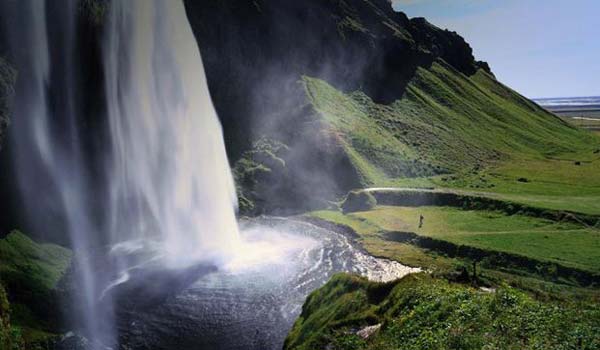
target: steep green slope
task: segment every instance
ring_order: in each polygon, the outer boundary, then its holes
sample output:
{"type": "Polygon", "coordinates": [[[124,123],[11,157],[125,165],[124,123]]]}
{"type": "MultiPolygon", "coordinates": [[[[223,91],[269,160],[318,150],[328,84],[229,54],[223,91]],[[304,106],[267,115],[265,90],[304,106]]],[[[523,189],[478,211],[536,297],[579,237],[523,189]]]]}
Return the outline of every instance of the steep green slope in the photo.
{"type": "Polygon", "coordinates": [[[597,349],[600,345],[600,309],[597,304],[575,303],[543,302],[508,287],[489,292],[432,278],[425,274],[418,274],[387,284],[371,283],[362,278],[346,275],[338,275],[308,297],[301,314],[285,342],[285,349],[506,349],[597,349]],[[376,326],[369,336],[366,326],[376,326]]]}
{"type": "Polygon", "coordinates": [[[315,108],[329,125],[342,136],[344,146],[362,177],[364,186],[389,184],[391,180],[406,177],[424,177],[438,174],[462,172],[494,164],[517,157],[538,159],[557,154],[592,151],[599,141],[591,135],[572,127],[499,83],[489,74],[480,69],[473,77],[468,77],[439,60],[428,69],[419,68],[408,86],[404,97],[389,105],[377,104],[361,92],[345,94],[335,89],[323,81],[304,77],[307,93],[315,108]]]}

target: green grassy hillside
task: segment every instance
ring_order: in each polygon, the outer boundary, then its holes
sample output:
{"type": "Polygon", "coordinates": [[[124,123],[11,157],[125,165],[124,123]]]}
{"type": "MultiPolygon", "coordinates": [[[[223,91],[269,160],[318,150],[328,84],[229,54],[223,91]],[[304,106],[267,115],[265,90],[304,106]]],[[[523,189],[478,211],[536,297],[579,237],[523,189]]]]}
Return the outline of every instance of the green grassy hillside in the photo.
{"type": "Polygon", "coordinates": [[[387,284],[371,283],[362,278],[346,275],[337,275],[324,286],[309,296],[298,319],[285,342],[285,349],[525,349],[597,349],[600,345],[600,309],[597,304],[546,302],[538,301],[523,293],[507,287],[490,292],[435,279],[425,274],[408,276],[398,281],[387,284]],[[369,335],[364,332],[366,326],[375,326],[376,331],[369,335]]]}
{"type": "Polygon", "coordinates": [[[599,145],[598,140],[588,133],[584,133],[551,114],[499,83],[489,74],[481,70],[471,77],[466,76],[439,60],[429,69],[419,68],[416,75],[410,83],[403,98],[389,105],[378,105],[360,92],[344,94],[322,81],[309,78],[304,79],[308,95],[316,109],[329,124],[333,128],[341,134],[349,153],[354,154],[357,168],[364,171],[366,184],[376,184],[388,179],[426,175],[432,172],[456,172],[491,164],[517,156],[538,159],[567,153],[586,152],[592,153],[599,145]]]}
{"type": "Polygon", "coordinates": [[[304,82],[309,99],[317,113],[339,140],[358,174],[363,186],[408,186],[476,189],[503,198],[547,208],[578,211],[588,214],[600,214],[600,177],[595,176],[600,169],[600,139],[593,134],[577,128],[541,108],[495,80],[493,76],[481,69],[470,78],[439,60],[428,69],[419,68],[407,88],[404,97],[388,105],[377,104],[362,92],[344,93],[321,80],[305,77],[304,82]]]}

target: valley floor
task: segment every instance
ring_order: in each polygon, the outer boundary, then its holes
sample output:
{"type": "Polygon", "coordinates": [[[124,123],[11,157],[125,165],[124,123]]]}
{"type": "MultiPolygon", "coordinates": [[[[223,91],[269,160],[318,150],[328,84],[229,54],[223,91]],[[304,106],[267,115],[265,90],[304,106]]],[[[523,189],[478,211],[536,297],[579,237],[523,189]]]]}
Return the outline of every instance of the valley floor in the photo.
{"type": "Polygon", "coordinates": [[[413,232],[419,235],[450,242],[459,245],[472,246],[478,248],[527,256],[542,261],[550,261],[567,266],[600,273],[600,229],[589,228],[579,224],[567,222],[559,222],[522,215],[506,215],[502,213],[488,210],[465,210],[448,207],[396,207],[384,206],[371,211],[352,214],[353,218],[371,223],[388,232],[413,232]],[[424,225],[419,229],[419,215],[424,216],[424,225]]]}
{"type": "MultiPolygon", "coordinates": [[[[596,289],[600,281],[600,228],[591,226],[571,215],[553,218],[545,212],[529,212],[523,209],[516,213],[508,214],[505,208],[490,209],[496,202],[471,205],[480,208],[476,209],[445,205],[416,205],[405,197],[406,206],[379,206],[371,210],[351,213],[343,213],[339,211],[322,211],[310,213],[309,218],[336,224],[349,229],[356,233],[360,244],[371,254],[397,260],[404,264],[422,267],[444,276],[466,267],[472,270],[473,263],[493,280],[499,281],[507,279],[534,291],[544,284],[543,290],[585,288],[584,294],[600,295],[596,289]],[[420,227],[420,216],[424,221],[420,227]]],[[[389,197],[380,196],[380,199],[390,201],[389,197]]],[[[427,197],[411,197],[413,201],[427,197]]]]}
{"type": "Polygon", "coordinates": [[[320,348],[343,349],[593,349],[600,347],[600,228],[598,178],[598,159],[589,159],[577,165],[575,160],[562,159],[507,165],[485,173],[480,183],[472,179],[484,173],[475,174],[469,181],[480,186],[465,186],[454,180],[454,190],[384,189],[366,190],[381,203],[375,207],[354,212],[329,210],[307,213],[304,218],[319,225],[335,226],[342,232],[351,234],[369,253],[426,269],[426,273],[414,274],[389,284],[374,284],[354,276],[340,275],[309,296],[297,321],[286,341],[285,349],[307,349],[320,348]],[[494,185],[482,189],[481,183],[494,185]]]}

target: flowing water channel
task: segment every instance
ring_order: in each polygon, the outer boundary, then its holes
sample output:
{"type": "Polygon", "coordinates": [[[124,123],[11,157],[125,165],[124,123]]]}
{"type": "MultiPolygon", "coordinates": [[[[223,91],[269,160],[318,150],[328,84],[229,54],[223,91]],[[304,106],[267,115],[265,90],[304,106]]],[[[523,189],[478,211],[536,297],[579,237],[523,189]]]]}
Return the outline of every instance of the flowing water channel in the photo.
{"type": "Polygon", "coordinates": [[[157,274],[141,272],[144,288],[136,288],[134,281],[131,286],[123,288],[122,304],[118,308],[118,324],[120,343],[134,349],[281,349],[286,335],[301,312],[302,305],[309,293],[326,283],[333,274],[340,272],[356,273],[377,281],[389,281],[420,270],[407,267],[390,260],[374,258],[355,246],[348,237],[307,223],[283,218],[264,217],[259,219],[241,222],[241,238],[249,247],[253,246],[252,253],[216,270],[209,265],[202,265],[166,274],[157,274]],[[163,286],[168,286],[168,290],[161,292],[163,286]]]}

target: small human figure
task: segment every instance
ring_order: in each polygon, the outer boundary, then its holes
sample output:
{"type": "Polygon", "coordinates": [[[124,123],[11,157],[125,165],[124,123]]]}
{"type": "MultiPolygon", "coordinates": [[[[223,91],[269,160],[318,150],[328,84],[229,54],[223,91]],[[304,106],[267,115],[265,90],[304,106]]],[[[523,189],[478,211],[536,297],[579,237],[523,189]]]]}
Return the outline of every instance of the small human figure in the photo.
{"type": "Polygon", "coordinates": [[[422,215],[420,215],[419,224],[419,226],[417,227],[422,228],[424,219],[424,216],[422,215]]]}

